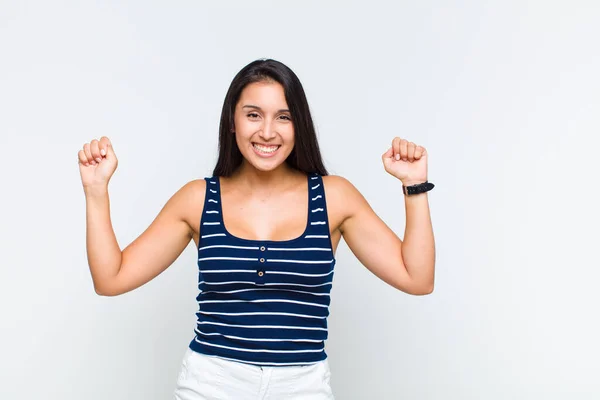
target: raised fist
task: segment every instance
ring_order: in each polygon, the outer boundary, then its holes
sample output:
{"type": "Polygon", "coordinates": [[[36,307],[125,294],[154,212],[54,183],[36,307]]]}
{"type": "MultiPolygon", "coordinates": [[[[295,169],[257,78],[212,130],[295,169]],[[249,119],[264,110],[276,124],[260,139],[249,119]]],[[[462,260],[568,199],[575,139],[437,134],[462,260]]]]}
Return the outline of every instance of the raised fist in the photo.
{"type": "Polygon", "coordinates": [[[118,161],[113,149],[110,141],[107,137],[103,136],[99,141],[95,139],[88,143],[85,143],[82,150],[80,150],[78,154],[79,168],[84,189],[95,187],[103,188],[107,186],[110,179],[117,167],[118,161]]]}
{"type": "Polygon", "coordinates": [[[401,180],[406,187],[416,183],[421,183],[427,181],[427,161],[428,155],[426,149],[422,146],[416,144],[400,137],[395,137],[392,141],[392,145],[382,156],[382,160],[386,171],[390,174],[401,180]]]}

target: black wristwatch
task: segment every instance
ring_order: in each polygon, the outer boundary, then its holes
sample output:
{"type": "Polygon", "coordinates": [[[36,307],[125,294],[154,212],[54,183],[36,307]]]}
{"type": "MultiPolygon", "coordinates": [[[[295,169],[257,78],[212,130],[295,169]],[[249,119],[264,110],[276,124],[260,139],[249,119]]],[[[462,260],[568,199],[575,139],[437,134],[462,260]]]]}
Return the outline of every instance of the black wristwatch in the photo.
{"type": "Polygon", "coordinates": [[[434,184],[427,181],[426,181],[422,183],[409,186],[402,186],[402,190],[405,195],[414,195],[422,193],[429,191],[433,189],[435,185],[434,184]]]}

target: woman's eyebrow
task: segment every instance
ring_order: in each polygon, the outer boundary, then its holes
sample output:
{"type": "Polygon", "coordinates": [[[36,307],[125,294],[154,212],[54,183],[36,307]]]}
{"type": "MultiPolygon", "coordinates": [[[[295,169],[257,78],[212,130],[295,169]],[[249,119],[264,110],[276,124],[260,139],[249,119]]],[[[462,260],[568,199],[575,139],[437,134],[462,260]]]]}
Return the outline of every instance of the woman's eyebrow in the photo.
{"type": "MultiPolygon", "coordinates": [[[[262,110],[259,106],[253,105],[245,105],[241,108],[250,108],[260,110],[262,110]]],[[[289,112],[289,110],[287,109],[281,109],[277,111],[280,112],[289,112]]]]}

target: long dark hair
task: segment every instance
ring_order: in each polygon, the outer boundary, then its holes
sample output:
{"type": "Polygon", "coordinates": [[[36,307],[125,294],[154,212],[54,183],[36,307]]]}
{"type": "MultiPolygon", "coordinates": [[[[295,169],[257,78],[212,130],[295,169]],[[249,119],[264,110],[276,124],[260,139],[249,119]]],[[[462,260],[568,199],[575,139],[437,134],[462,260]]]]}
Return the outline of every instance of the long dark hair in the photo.
{"type": "Polygon", "coordinates": [[[233,131],[235,108],[240,97],[242,91],[248,84],[256,82],[275,81],[283,86],[286,101],[291,114],[295,138],[294,148],[286,160],[288,165],[307,174],[316,173],[323,175],[328,175],[323,163],[319,148],[315,130],[305,93],[299,79],[291,69],[279,61],[268,59],[259,59],[245,66],[234,78],[226,94],[222,110],[219,129],[219,155],[217,163],[213,171],[213,176],[231,176],[242,163],[243,157],[237,145],[233,131]]]}

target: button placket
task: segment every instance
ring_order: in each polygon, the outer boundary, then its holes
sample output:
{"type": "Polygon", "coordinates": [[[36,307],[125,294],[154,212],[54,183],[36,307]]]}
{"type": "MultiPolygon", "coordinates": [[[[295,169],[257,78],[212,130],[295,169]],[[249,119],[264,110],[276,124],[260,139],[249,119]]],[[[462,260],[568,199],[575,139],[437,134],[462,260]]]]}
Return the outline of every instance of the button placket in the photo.
{"type": "MultiPolygon", "coordinates": [[[[258,260],[260,264],[258,271],[257,269],[257,283],[260,284],[264,284],[265,276],[265,272],[264,265],[266,262],[265,256],[261,257],[258,260]]],[[[266,252],[266,247],[263,245],[264,246],[260,246],[259,250],[262,252],[266,252]]]]}

